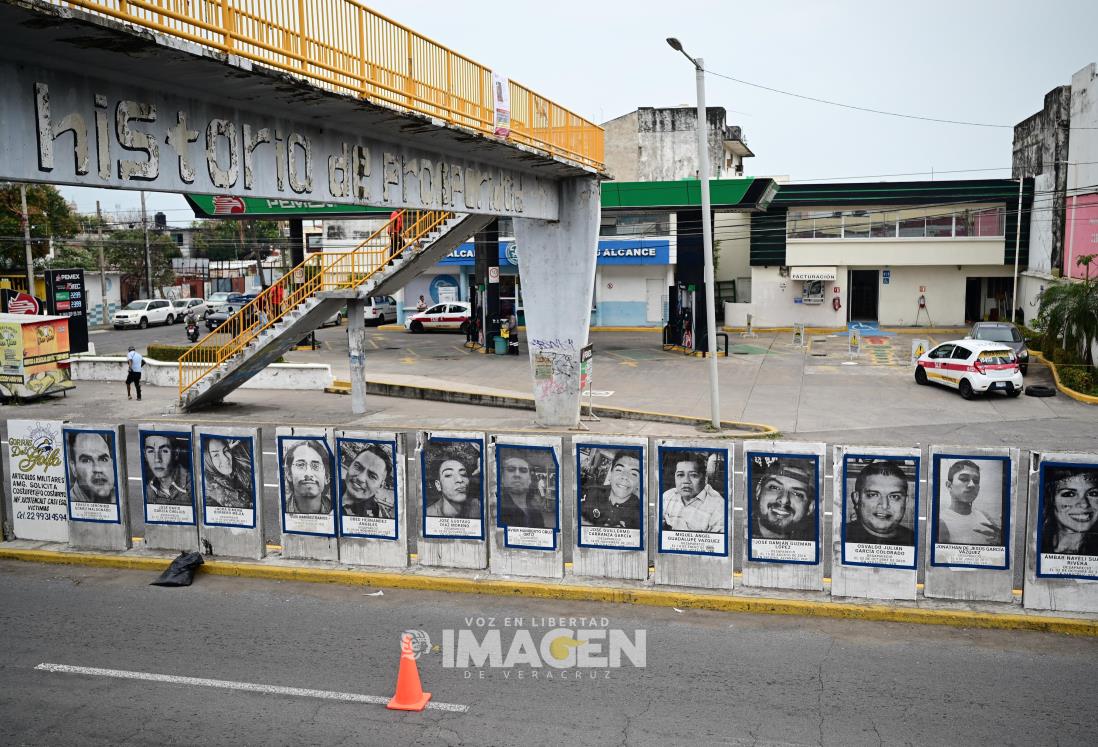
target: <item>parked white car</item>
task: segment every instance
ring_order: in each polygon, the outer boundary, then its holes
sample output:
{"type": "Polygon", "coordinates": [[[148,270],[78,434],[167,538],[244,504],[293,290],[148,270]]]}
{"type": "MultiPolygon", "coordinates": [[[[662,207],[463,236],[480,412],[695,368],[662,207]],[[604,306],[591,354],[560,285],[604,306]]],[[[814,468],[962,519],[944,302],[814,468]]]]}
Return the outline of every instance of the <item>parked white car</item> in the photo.
{"type": "Polygon", "coordinates": [[[459,330],[464,333],[468,330],[471,316],[470,304],[466,302],[450,302],[432,306],[424,311],[409,316],[405,322],[406,329],[414,333],[430,330],[459,330]]]}
{"type": "Polygon", "coordinates": [[[114,314],[112,321],[113,325],[117,330],[126,327],[138,327],[143,329],[155,324],[174,324],[176,317],[171,301],[160,299],[140,299],[131,302],[114,314]]]}
{"type": "Polygon", "coordinates": [[[188,313],[194,313],[197,319],[201,320],[205,315],[207,308],[206,302],[200,298],[189,298],[187,299],[177,299],[172,302],[173,309],[173,313],[177,322],[182,322],[188,313]]]}
{"type": "Polygon", "coordinates": [[[1019,362],[1013,350],[1004,343],[970,339],[969,338],[942,343],[918,358],[914,381],[921,385],[933,382],[957,388],[964,399],[972,399],[976,394],[997,391],[1004,393],[1011,397],[1017,397],[1023,391],[1023,378],[1019,368],[1019,362]]]}
{"type": "Polygon", "coordinates": [[[364,313],[366,322],[381,325],[390,322],[395,322],[397,318],[397,304],[394,298],[390,296],[376,296],[368,299],[364,313]]]}

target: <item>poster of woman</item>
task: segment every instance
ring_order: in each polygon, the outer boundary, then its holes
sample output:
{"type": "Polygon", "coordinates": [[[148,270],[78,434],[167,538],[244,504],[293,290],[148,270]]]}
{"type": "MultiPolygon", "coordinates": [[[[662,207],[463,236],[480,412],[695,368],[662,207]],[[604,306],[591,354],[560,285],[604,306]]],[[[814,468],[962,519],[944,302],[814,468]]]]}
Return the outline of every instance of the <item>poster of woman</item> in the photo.
{"type": "Polygon", "coordinates": [[[202,457],[202,489],[204,520],[206,525],[251,528],[256,526],[256,506],[253,438],[203,433],[200,438],[200,449],[202,457]]]}
{"type": "Polygon", "coordinates": [[[1098,464],[1043,462],[1040,467],[1040,488],[1037,537],[1038,547],[1036,572],[1038,576],[1089,579],[1098,578],[1098,464]]]}

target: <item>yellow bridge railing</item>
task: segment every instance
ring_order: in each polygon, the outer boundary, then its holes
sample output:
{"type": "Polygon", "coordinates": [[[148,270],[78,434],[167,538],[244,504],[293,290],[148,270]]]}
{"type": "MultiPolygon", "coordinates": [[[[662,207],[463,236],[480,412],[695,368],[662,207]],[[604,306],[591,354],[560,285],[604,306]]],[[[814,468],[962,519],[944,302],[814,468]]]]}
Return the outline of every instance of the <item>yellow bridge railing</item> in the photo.
{"type": "Polygon", "coordinates": [[[419,211],[403,210],[368,237],[352,251],[341,253],[326,252],[314,254],[268,286],[256,297],[181,356],[179,360],[179,397],[183,398],[184,393],[243,350],[265,329],[276,323],[306,300],[323,291],[355,288],[365,282],[391,259],[421,245],[436,228],[455,215],[445,211],[419,211]]]}
{"type": "MultiPolygon", "coordinates": [[[[50,0],[58,4],[83,8],[241,57],[301,77],[329,90],[349,93],[392,108],[420,113],[492,136],[495,131],[495,100],[491,70],[352,0],[50,0]]],[[[604,132],[601,127],[512,81],[509,86],[511,140],[601,171],[604,167],[604,132]]]]}

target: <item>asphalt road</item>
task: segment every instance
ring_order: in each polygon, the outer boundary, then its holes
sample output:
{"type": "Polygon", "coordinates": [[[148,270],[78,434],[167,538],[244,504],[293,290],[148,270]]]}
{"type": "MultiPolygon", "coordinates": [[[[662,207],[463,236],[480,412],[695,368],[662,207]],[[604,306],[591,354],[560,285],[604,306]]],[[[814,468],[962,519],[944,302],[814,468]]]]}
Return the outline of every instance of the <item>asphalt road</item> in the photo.
{"type": "MultiPolygon", "coordinates": [[[[587,603],[559,602],[392,590],[375,597],[373,589],[200,576],[187,590],[151,587],[146,573],[55,567],[4,561],[0,565],[0,625],[5,632],[0,677],[0,742],[7,744],[498,744],[543,743],[608,744],[1060,744],[1093,745],[1096,640],[1046,634],[967,630],[927,626],[726,614],[587,603]],[[424,630],[437,646],[445,631],[470,628],[481,641],[492,627],[499,630],[505,653],[521,626],[538,642],[551,626],[543,617],[589,617],[634,639],[645,630],[644,666],[568,668],[547,679],[548,667],[446,667],[440,651],[419,658],[420,676],[437,703],[467,706],[467,712],[392,713],[380,705],[174,682],[152,682],[35,669],[45,663],[385,697],[393,693],[401,631],[424,630]]],[[[591,627],[577,620],[569,630],[591,627]]]]}

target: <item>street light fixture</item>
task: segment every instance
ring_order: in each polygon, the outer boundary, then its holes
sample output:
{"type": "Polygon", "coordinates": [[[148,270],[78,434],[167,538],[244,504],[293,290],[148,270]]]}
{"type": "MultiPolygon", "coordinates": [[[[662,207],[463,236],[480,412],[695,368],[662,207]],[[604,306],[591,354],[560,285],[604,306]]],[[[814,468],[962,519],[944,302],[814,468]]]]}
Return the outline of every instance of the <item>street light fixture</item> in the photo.
{"type": "Polygon", "coordinates": [[[697,91],[697,144],[699,164],[699,176],[702,204],[702,215],[707,336],[708,362],[711,410],[711,424],[713,429],[719,431],[721,427],[717,362],[714,267],[709,178],[709,159],[707,139],[707,124],[704,79],[704,59],[691,57],[685,50],[678,39],[671,37],[666,40],[671,48],[683,54],[695,66],[697,91]]]}

